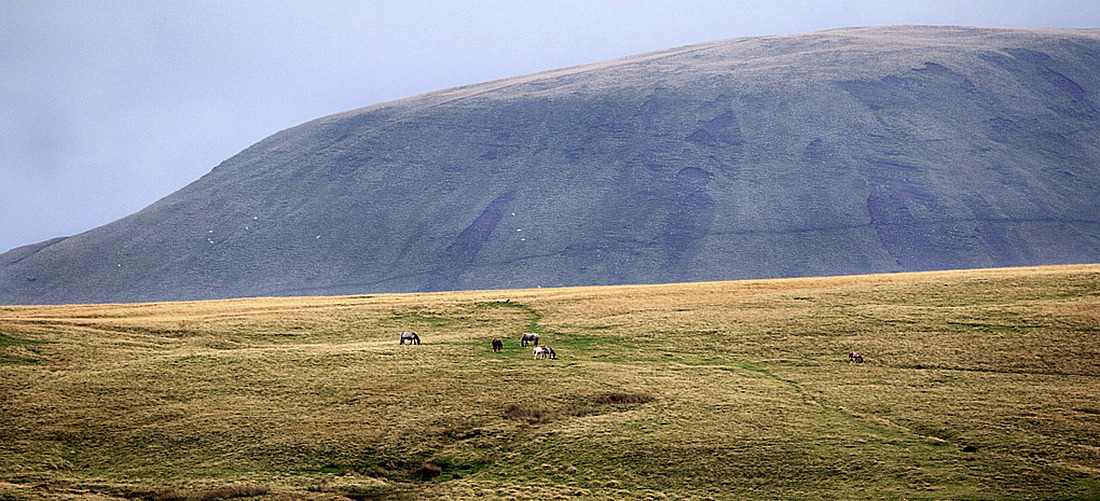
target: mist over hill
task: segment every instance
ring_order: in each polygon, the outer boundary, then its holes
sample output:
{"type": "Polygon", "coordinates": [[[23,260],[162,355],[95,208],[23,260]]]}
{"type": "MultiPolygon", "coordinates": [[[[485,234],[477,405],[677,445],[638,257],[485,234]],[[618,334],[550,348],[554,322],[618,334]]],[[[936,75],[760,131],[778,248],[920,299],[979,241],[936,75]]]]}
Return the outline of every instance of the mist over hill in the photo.
{"type": "Polygon", "coordinates": [[[0,255],[0,302],[11,304],[182,300],[250,296],[335,294],[672,282],[1097,262],[1100,255],[1100,30],[987,29],[950,27],[887,27],[725,40],[435,92],[328,116],[275,134],[225,161],[199,180],[131,216],[84,233],[18,248],[0,255]]]}

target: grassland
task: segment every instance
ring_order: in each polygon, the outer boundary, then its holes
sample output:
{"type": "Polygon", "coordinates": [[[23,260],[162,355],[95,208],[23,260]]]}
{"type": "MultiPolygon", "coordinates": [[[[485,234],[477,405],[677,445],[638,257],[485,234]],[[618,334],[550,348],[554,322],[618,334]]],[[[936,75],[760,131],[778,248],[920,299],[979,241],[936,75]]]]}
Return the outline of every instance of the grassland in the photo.
{"type": "Polygon", "coordinates": [[[460,498],[773,499],[777,498],[970,499],[1100,498],[1100,266],[1059,267],[672,285],[139,304],[0,308],[0,499],[293,499],[460,498]],[[532,330],[557,351],[558,360],[534,360],[517,338],[532,330]],[[399,347],[397,334],[406,329],[420,332],[424,345],[399,347]],[[848,364],[849,350],[864,352],[865,364],[848,364]],[[489,350],[494,336],[506,339],[502,354],[489,350]]]}

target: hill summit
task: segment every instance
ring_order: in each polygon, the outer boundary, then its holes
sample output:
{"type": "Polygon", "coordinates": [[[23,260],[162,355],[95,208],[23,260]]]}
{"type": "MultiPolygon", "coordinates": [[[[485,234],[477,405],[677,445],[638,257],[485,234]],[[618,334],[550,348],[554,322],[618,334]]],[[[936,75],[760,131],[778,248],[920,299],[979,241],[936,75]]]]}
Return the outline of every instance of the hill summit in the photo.
{"type": "Polygon", "coordinates": [[[1100,262],[1100,30],[1053,30],[940,27],[885,27],[725,40],[445,90],[332,115],[277,133],[223,162],[196,182],[126,218],[78,235],[14,249],[0,256],[0,303],[130,302],[258,296],[334,294],[672,282],[1100,262]]]}

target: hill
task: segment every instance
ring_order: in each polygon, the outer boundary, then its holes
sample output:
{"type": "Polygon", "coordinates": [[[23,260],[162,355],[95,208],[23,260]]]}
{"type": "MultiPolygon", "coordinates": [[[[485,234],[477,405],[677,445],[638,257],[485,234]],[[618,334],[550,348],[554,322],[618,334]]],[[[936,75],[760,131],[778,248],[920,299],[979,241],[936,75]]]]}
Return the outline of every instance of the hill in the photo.
{"type": "Polygon", "coordinates": [[[0,499],[217,499],[256,494],[255,499],[545,499],[579,497],[604,499],[1095,499],[1100,493],[1100,347],[1100,265],[691,284],[215,301],[205,303],[0,307],[0,499]],[[558,354],[557,360],[537,360],[517,341],[523,332],[537,332],[558,354]],[[406,329],[420,333],[423,345],[398,345],[398,334],[406,329]],[[862,365],[847,362],[851,349],[864,353],[862,365]],[[504,352],[489,349],[495,337],[504,338],[504,352]]]}
{"type": "Polygon", "coordinates": [[[201,179],[134,215],[79,235],[11,250],[0,257],[0,302],[11,304],[108,302],[654,283],[1098,262],[1100,251],[1100,30],[1035,30],[940,27],[888,27],[726,40],[435,92],[325,117],[273,135],[222,163],[201,179]]]}

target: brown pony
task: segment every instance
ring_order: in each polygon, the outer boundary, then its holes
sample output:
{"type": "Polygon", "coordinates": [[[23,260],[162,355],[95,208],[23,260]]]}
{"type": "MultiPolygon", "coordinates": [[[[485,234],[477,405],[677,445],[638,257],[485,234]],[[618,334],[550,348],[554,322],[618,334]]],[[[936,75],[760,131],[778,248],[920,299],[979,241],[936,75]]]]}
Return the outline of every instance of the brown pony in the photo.
{"type": "Polygon", "coordinates": [[[503,350],[503,344],[502,339],[498,338],[496,338],[492,340],[492,350],[495,352],[499,352],[503,350]]]}

